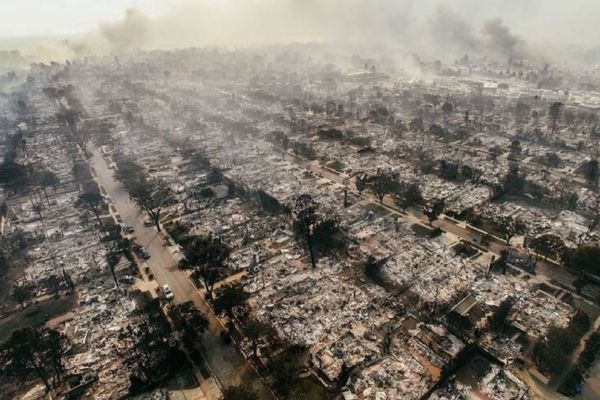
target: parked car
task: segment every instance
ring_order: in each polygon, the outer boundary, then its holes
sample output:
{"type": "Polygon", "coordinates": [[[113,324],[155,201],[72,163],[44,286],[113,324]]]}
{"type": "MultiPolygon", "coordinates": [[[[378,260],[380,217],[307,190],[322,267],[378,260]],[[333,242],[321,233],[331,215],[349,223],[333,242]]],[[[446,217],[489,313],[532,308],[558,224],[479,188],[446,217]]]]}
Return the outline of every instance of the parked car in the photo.
{"type": "Polygon", "coordinates": [[[128,275],[124,275],[117,280],[122,283],[131,284],[134,282],[135,278],[132,276],[128,275]]]}
{"type": "Polygon", "coordinates": [[[140,246],[139,250],[141,257],[145,260],[149,259],[151,256],[150,254],[144,246],[140,246]]]}
{"type": "Polygon", "coordinates": [[[132,225],[126,224],[122,226],[122,228],[123,232],[128,233],[133,233],[134,231],[134,229],[132,225]]]}
{"type": "Polygon", "coordinates": [[[147,227],[151,227],[155,225],[153,221],[149,220],[145,220],[144,222],[144,226],[147,227]]]}
{"type": "Polygon", "coordinates": [[[164,284],[166,285],[163,285],[163,294],[166,300],[171,300],[174,298],[174,294],[168,284],[164,284]]]}

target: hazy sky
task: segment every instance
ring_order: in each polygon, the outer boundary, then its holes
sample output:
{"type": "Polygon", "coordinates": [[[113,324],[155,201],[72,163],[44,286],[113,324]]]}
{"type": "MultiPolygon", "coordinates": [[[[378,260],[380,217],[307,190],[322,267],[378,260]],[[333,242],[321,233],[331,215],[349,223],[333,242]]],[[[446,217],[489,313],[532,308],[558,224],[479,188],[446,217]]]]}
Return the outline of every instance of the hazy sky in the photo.
{"type": "Polygon", "coordinates": [[[166,48],[205,45],[242,46],[319,40],[335,42],[360,43],[367,47],[380,46],[389,51],[400,48],[416,51],[428,50],[432,53],[445,52],[456,54],[471,52],[504,56],[539,56],[559,58],[562,52],[557,45],[576,45],[583,48],[593,48],[600,45],[600,0],[0,0],[0,38],[84,34],[79,38],[73,38],[65,52],[59,52],[56,45],[43,44],[44,51],[50,56],[61,58],[93,52],[103,48],[116,51],[141,48],[166,48]]]}
{"type": "MultiPolygon", "coordinates": [[[[431,8],[444,3],[454,7],[470,18],[473,14],[488,17],[501,17],[516,33],[525,33],[538,40],[547,36],[559,39],[564,37],[569,38],[576,36],[583,42],[597,41],[600,36],[598,25],[600,18],[600,0],[373,0],[365,1],[347,0],[343,1],[335,0],[0,0],[0,37],[11,37],[84,33],[94,30],[100,22],[113,21],[121,18],[127,8],[136,8],[149,17],[156,17],[168,13],[182,5],[190,3],[199,4],[228,5],[230,11],[236,8],[253,10],[257,8],[268,9],[266,6],[280,9],[291,5],[296,12],[301,13],[304,8],[309,8],[326,11],[326,15],[335,18],[335,14],[330,14],[332,6],[339,9],[341,14],[347,13],[350,8],[378,8],[385,4],[389,8],[390,3],[404,8],[407,3],[411,9],[431,8]]],[[[263,12],[260,16],[268,18],[270,12],[263,12]]],[[[361,14],[368,17],[369,11],[365,9],[361,14]]]]}
{"type": "Polygon", "coordinates": [[[169,8],[184,2],[180,0],[0,0],[0,37],[10,37],[52,35],[75,34],[87,32],[95,29],[100,22],[115,20],[122,17],[125,9],[130,8],[139,8],[146,14],[150,16],[156,16],[167,12],[169,8]]]}

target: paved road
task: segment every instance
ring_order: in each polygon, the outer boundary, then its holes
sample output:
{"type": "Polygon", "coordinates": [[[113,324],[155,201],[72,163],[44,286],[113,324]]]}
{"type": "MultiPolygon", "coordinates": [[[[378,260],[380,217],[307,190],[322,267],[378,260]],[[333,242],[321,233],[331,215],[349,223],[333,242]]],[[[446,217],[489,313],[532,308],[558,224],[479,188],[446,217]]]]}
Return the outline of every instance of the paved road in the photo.
{"type": "Polygon", "coordinates": [[[576,400],[596,400],[600,399],[600,362],[597,362],[595,366],[590,373],[590,377],[583,387],[582,392],[578,395],[573,398],[576,400]]]}
{"type": "MultiPolygon", "coordinates": [[[[257,379],[248,362],[233,346],[224,344],[219,337],[222,327],[220,323],[211,311],[196,288],[192,284],[185,273],[177,268],[175,260],[164,244],[154,227],[145,227],[143,223],[145,216],[130,199],[127,191],[120,182],[116,181],[113,176],[113,170],[109,169],[100,151],[96,149],[93,154],[92,163],[96,173],[98,183],[104,186],[111,200],[125,223],[134,226],[136,242],[146,247],[152,257],[146,262],[159,285],[168,284],[175,294],[175,302],[193,301],[198,308],[208,317],[210,324],[203,337],[204,354],[209,366],[217,380],[225,387],[239,385],[243,376],[246,372],[257,379]]],[[[258,387],[262,397],[268,399],[266,387],[258,381],[253,382],[253,386],[258,387]]]]}

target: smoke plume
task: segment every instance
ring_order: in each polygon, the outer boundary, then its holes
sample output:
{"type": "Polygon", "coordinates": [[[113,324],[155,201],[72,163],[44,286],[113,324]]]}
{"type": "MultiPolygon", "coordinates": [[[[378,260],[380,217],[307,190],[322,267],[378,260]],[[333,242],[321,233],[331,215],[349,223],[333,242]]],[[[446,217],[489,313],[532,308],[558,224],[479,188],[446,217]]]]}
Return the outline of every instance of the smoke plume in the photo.
{"type": "Polygon", "coordinates": [[[191,0],[173,7],[167,14],[156,17],[148,17],[142,9],[128,9],[120,20],[100,23],[97,30],[63,44],[66,48],[65,53],[77,56],[105,52],[118,52],[136,49],[175,48],[194,46],[255,46],[296,42],[321,42],[335,44],[340,50],[351,49],[359,51],[384,53],[389,56],[400,54],[417,54],[442,58],[458,57],[468,54],[498,58],[526,58],[542,60],[560,57],[559,45],[583,44],[591,49],[600,45],[596,21],[600,16],[600,7],[596,0],[573,0],[567,2],[540,0],[255,0],[191,0]],[[539,52],[540,47],[546,49],[546,53],[539,52]],[[582,6],[585,12],[577,11],[582,6]]]}

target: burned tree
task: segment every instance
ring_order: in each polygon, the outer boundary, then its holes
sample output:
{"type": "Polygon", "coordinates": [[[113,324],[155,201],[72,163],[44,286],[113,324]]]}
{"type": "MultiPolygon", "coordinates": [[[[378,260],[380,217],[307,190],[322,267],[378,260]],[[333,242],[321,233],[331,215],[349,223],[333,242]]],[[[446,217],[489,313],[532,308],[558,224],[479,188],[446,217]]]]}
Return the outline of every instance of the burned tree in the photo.
{"type": "Polygon", "coordinates": [[[367,185],[367,178],[364,176],[356,176],[355,181],[355,186],[357,190],[359,193],[360,194],[366,189],[367,185]]]}
{"type": "Polygon", "coordinates": [[[269,133],[266,138],[269,141],[275,146],[280,148],[284,157],[289,147],[290,143],[289,137],[282,131],[278,130],[274,130],[269,133]]]}
{"type": "Polygon", "coordinates": [[[600,170],[598,160],[592,159],[594,160],[586,161],[582,166],[582,171],[587,184],[591,189],[597,189],[599,182],[600,170]]]}
{"type": "Polygon", "coordinates": [[[385,260],[376,260],[372,255],[368,255],[364,263],[364,272],[366,277],[370,279],[377,284],[383,287],[385,286],[384,279],[382,275],[382,270],[385,264],[385,260]]]}
{"type": "Polygon", "coordinates": [[[60,180],[54,172],[47,170],[42,170],[34,174],[35,179],[36,183],[42,190],[46,199],[47,203],[50,205],[47,189],[51,187],[57,188],[55,187],[59,185],[60,180]]]}
{"type": "Polygon", "coordinates": [[[121,254],[117,252],[111,252],[107,254],[106,259],[108,266],[114,281],[117,289],[121,288],[120,287],[119,282],[116,275],[115,269],[116,267],[119,263],[121,256],[121,254]]]}
{"type": "Polygon", "coordinates": [[[454,112],[454,106],[449,102],[445,102],[442,106],[441,110],[442,110],[444,118],[444,122],[446,125],[448,116],[454,112]]]}
{"type": "Polygon", "coordinates": [[[517,123],[527,123],[528,121],[531,110],[531,108],[528,104],[521,101],[518,101],[515,107],[515,118],[517,123]]]}
{"type": "Polygon", "coordinates": [[[562,111],[563,107],[563,103],[561,102],[554,102],[550,105],[549,110],[549,115],[551,126],[551,130],[554,135],[557,131],[558,127],[558,121],[560,118],[562,111]]]}
{"type": "Polygon", "coordinates": [[[424,207],[423,210],[424,215],[428,218],[428,221],[430,225],[441,215],[445,207],[445,203],[443,199],[439,199],[431,204],[424,207]]]}
{"type": "Polygon", "coordinates": [[[318,220],[317,213],[318,205],[309,194],[304,194],[297,197],[293,209],[293,213],[297,221],[301,226],[307,241],[308,248],[311,260],[312,267],[316,269],[316,263],[312,240],[313,230],[318,220]]]}

